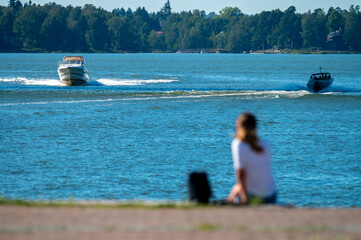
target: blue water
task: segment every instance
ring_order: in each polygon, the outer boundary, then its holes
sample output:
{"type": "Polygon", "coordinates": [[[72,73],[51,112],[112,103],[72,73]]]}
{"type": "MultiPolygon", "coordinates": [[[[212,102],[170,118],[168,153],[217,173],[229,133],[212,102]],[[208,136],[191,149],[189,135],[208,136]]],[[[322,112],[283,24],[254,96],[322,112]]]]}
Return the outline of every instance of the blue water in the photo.
{"type": "Polygon", "coordinates": [[[208,173],[215,199],[220,199],[227,196],[234,182],[230,145],[232,139],[235,119],[242,111],[252,111],[259,119],[259,135],[271,143],[273,155],[273,170],[279,193],[279,202],[312,207],[336,207],[361,206],[361,55],[258,55],[216,54],[84,54],[92,83],[82,87],[67,87],[60,83],[56,72],[57,64],[65,54],[0,54],[0,195],[4,197],[38,200],[68,199],[123,200],[187,200],[187,176],[192,171],[204,170],[208,173]],[[319,94],[311,93],[305,86],[310,73],[317,72],[320,66],[335,78],[334,85],[329,89],[319,94]]]}

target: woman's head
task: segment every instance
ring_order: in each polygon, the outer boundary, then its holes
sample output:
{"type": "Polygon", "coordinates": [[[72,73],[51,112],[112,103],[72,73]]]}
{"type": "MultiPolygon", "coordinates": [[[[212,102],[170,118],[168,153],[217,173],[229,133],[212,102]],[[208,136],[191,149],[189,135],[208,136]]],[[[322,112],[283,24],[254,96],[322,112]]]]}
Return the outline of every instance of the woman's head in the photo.
{"type": "Polygon", "coordinates": [[[251,147],[255,152],[259,153],[263,152],[263,148],[259,145],[259,141],[256,130],[257,130],[257,121],[254,115],[249,113],[243,113],[237,118],[236,123],[236,138],[241,141],[250,144],[251,147]]]}
{"type": "Polygon", "coordinates": [[[241,128],[247,131],[254,131],[256,128],[257,123],[256,119],[254,115],[250,113],[242,113],[238,118],[236,122],[236,128],[241,128]]]}

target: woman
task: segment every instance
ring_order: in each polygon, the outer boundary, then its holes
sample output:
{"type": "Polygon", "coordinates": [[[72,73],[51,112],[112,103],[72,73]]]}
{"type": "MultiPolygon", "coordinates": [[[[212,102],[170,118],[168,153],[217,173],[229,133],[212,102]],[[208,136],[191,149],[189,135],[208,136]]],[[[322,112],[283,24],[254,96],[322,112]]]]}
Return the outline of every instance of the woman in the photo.
{"type": "Polygon", "coordinates": [[[276,203],[276,187],[272,176],[270,147],[266,142],[258,138],[256,130],[256,119],[252,114],[246,113],[242,113],[236,122],[236,131],[235,138],[232,143],[232,153],[235,172],[236,182],[227,200],[234,203],[238,203],[240,202],[244,204],[257,202],[258,203],[276,203]]]}

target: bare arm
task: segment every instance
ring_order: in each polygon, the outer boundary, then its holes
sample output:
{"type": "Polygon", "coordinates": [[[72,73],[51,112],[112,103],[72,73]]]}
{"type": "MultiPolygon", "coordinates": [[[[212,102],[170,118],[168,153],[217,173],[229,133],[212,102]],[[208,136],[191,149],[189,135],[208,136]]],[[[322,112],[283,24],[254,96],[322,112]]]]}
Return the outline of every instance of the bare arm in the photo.
{"type": "Polygon", "coordinates": [[[241,169],[236,171],[237,183],[241,185],[241,190],[239,194],[241,198],[241,202],[243,203],[247,203],[248,202],[248,198],[246,184],[246,173],[245,169],[241,169]]]}
{"type": "Polygon", "coordinates": [[[244,204],[248,202],[248,199],[246,185],[246,173],[245,169],[237,169],[235,173],[236,179],[236,183],[233,187],[231,192],[228,198],[227,199],[228,201],[233,202],[236,197],[239,196],[241,199],[241,203],[245,203],[244,204]]]}

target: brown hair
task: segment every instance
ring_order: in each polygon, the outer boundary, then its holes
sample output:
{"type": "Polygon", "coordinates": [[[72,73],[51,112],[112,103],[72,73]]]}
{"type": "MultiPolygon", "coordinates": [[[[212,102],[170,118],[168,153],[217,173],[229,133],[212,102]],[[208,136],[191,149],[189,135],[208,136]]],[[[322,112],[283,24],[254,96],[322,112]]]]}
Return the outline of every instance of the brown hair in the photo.
{"type": "Polygon", "coordinates": [[[263,148],[259,144],[259,139],[256,132],[257,122],[255,116],[249,113],[242,113],[238,118],[236,122],[236,138],[241,141],[247,143],[251,146],[251,149],[257,153],[261,153],[263,152],[263,148]]]}

